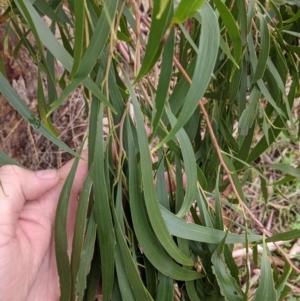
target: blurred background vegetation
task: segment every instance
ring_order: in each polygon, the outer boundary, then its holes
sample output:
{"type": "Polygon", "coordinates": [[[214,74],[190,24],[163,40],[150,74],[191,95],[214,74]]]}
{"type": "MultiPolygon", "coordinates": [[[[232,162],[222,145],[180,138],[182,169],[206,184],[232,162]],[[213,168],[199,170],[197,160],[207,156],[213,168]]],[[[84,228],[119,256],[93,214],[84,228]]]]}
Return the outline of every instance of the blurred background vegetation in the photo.
{"type": "Polygon", "coordinates": [[[300,17],[299,2],[295,0],[206,0],[127,0],[65,0],[19,0],[9,1],[1,0],[0,106],[1,138],[0,164],[20,164],[33,169],[60,166],[74,155],[79,160],[79,147],[85,142],[89,151],[89,173],[79,200],[71,259],[67,255],[67,241],[66,224],[69,193],[76,168],[76,160],[64,187],[57,211],[55,227],[56,254],[61,288],[61,301],[78,300],[164,300],[253,300],[258,301],[299,300],[300,190],[299,96],[300,17]]]}

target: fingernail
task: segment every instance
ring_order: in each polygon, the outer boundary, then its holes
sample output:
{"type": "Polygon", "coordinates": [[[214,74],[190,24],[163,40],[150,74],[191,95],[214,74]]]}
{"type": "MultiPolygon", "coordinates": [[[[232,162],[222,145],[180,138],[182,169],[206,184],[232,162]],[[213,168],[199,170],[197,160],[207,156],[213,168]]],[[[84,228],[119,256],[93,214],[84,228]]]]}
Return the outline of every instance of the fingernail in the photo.
{"type": "Polygon", "coordinates": [[[50,169],[46,170],[42,170],[36,171],[37,178],[38,177],[42,179],[52,179],[56,177],[57,177],[58,171],[54,169],[50,169]]]}

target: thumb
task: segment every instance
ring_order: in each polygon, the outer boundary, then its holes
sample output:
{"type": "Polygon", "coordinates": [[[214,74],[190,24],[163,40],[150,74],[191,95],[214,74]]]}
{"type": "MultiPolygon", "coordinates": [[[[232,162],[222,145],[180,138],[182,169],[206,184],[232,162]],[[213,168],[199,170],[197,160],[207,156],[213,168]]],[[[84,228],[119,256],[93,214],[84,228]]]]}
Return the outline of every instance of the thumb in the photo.
{"type": "Polygon", "coordinates": [[[24,202],[34,200],[41,196],[56,185],[59,181],[59,176],[57,170],[43,170],[34,172],[15,166],[7,165],[0,168],[0,179],[1,183],[0,194],[0,208],[1,222],[10,224],[16,222],[17,219],[24,206],[24,202]]]}

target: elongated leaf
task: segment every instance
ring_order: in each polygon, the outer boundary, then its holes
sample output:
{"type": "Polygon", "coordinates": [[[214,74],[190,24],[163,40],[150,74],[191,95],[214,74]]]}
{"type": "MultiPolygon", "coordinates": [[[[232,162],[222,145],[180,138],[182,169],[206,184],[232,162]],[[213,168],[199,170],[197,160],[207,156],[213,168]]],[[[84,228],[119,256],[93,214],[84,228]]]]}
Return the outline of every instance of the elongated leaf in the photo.
{"type": "Polygon", "coordinates": [[[263,252],[261,260],[261,275],[258,288],[254,296],[254,301],[262,301],[260,300],[270,301],[277,300],[277,294],[274,286],[274,282],[270,263],[268,259],[267,252],[267,247],[264,240],[263,245],[263,252]]]}
{"type": "Polygon", "coordinates": [[[299,38],[300,37],[300,33],[299,32],[295,32],[286,30],[282,30],[282,32],[284,32],[299,38]]]}
{"type": "MultiPolygon", "coordinates": [[[[73,59],[67,51],[60,43],[47,27],[36,11],[32,5],[29,0],[25,0],[23,1],[31,17],[38,35],[41,41],[53,55],[56,59],[60,61],[64,67],[70,72],[72,68],[73,63],[73,59]]],[[[90,78],[86,78],[83,82],[87,89],[88,89],[96,96],[115,112],[113,108],[109,102],[99,88],[90,78]]],[[[54,108],[52,107],[48,114],[48,115],[52,113],[61,103],[59,105],[56,101],[56,107],[54,108]]]]}
{"type": "Polygon", "coordinates": [[[157,61],[161,53],[162,47],[161,41],[164,35],[167,23],[172,5],[172,1],[167,1],[166,7],[162,12],[160,8],[161,6],[161,0],[153,0],[153,12],[151,26],[148,41],[146,48],[142,66],[135,80],[135,83],[148,73],[152,68],[157,61]]]}
{"type": "Polygon", "coordinates": [[[254,86],[251,92],[249,102],[250,104],[248,108],[244,110],[239,120],[239,127],[241,131],[241,135],[243,136],[247,136],[249,128],[251,128],[256,116],[257,103],[260,97],[261,93],[259,89],[255,86],[254,86]]]}
{"type": "Polygon", "coordinates": [[[122,231],[117,218],[116,215],[114,208],[113,210],[113,214],[115,223],[115,227],[118,245],[120,252],[122,256],[125,269],[126,270],[128,279],[131,285],[132,290],[136,300],[154,301],[153,300],[151,296],[144,286],[142,282],[139,274],[129,250],[126,244],[126,242],[123,236],[122,231]]]}
{"type": "Polygon", "coordinates": [[[117,7],[117,1],[105,1],[103,10],[99,19],[95,27],[94,33],[90,40],[89,44],[81,59],[78,68],[76,74],[71,82],[62,93],[57,101],[54,102],[49,112],[49,114],[53,112],[56,108],[60,106],[69,94],[75,90],[88,76],[88,75],[92,70],[97,60],[100,56],[102,52],[107,44],[107,40],[109,36],[110,32],[113,27],[113,20],[116,13],[117,7]],[[101,34],[98,33],[101,32],[101,34]]]}
{"type": "Polygon", "coordinates": [[[171,25],[175,24],[179,24],[184,22],[188,19],[194,17],[194,16],[200,7],[204,4],[205,0],[197,0],[190,2],[192,1],[186,0],[181,0],[173,17],[171,21],[171,25]]]}
{"type": "Polygon", "coordinates": [[[84,6],[85,1],[83,0],[77,0],[79,1],[74,1],[74,19],[75,23],[74,34],[74,60],[72,70],[70,75],[71,79],[77,71],[80,64],[80,61],[83,50],[84,35],[84,31],[85,25],[84,26],[85,18],[85,4],[84,6]]]}
{"type": "Polygon", "coordinates": [[[290,18],[291,19],[285,20],[284,19],[283,23],[293,23],[295,21],[300,18],[300,10],[295,14],[290,18]]]}
{"type": "MultiPolygon", "coordinates": [[[[226,233],[223,231],[210,228],[191,223],[189,223],[173,214],[169,211],[162,207],[160,207],[163,217],[170,232],[174,236],[179,237],[191,240],[213,244],[217,244],[221,242],[224,238],[226,233]]],[[[241,243],[245,243],[245,236],[231,233],[226,235],[226,244],[241,243]]],[[[262,241],[262,236],[258,235],[248,235],[248,242],[262,241]]]]}
{"type": "Polygon", "coordinates": [[[103,106],[101,103],[97,121],[97,130],[94,153],[94,157],[92,169],[92,178],[93,182],[95,205],[94,203],[95,215],[99,244],[101,250],[102,276],[102,283],[103,301],[110,301],[112,290],[114,279],[114,256],[115,252],[114,249],[116,244],[114,230],[110,208],[106,175],[104,162],[104,151],[105,153],[103,137],[103,106]]]}
{"type": "MultiPolygon", "coordinates": [[[[240,34],[239,29],[230,11],[224,3],[220,0],[214,0],[214,2],[219,12],[223,22],[232,41],[234,50],[234,57],[236,64],[240,65],[239,64],[242,54],[242,47],[241,38],[240,34]]],[[[233,68],[230,75],[230,82],[235,71],[235,68],[233,68]]]]}
{"type": "Polygon", "coordinates": [[[288,263],[285,263],[284,268],[284,270],[281,276],[277,282],[275,287],[277,295],[277,300],[283,300],[279,297],[281,297],[281,294],[287,286],[286,283],[290,274],[291,274],[292,270],[292,269],[288,263]]]}
{"type": "Polygon", "coordinates": [[[159,19],[167,8],[170,1],[171,0],[161,0],[160,3],[159,12],[158,12],[156,17],[159,19]]]}
{"type": "MultiPolygon", "coordinates": [[[[76,284],[76,295],[78,295],[78,301],[82,301],[84,296],[85,290],[87,286],[87,276],[91,268],[92,261],[93,257],[97,230],[97,226],[94,215],[94,211],[92,211],[89,218],[86,235],[79,267],[78,274],[78,280],[76,284]]],[[[97,266],[92,266],[92,271],[100,270],[100,267],[96,265],[97,266]]],[[[93,275],[93,279],[98,278],[93,275]]],[[[89,287],[93,284],[89,283],[89,287]]],[[[89,294],[89,288],[87,291],[89,294]]]]}
{"type": "Polygon", "coordinates": [[[138,142],[140,151],[141,159],[142,181],[146,206],[149,219],[155,233],[155,234],[162,245],[171,256],[179,263],[189,266],[193,266],[193,261],[189,258],[182,254],[176,245],[169,232],[162,217],[159,207],[157,197],[154,186],[152,172],[152,166],[146,131],[144,127],[143,116],[138,102],[132,86],[129,81],[125,73],[123,73],[125,78],[128,89],[132,99],[132,103],[134,108],[135,116],[137,124],[137,130],[138,142]]]}
{"type": "Polygon", "coordinates": [[[284,233],[280,233],[266,239],[266,242],[274,242],[282,240],[283,241],[294,240],[299,238],[300,236],[300,230],[296,229],[284,233]]]}
{"type": "MultiPolygon", "coordinates": [[[[195,158],[192,146],[188,137],[184,129],[180,129],[177,134],[178,139],[181,147],[185,170],[186,176],[186,181],[187,183],[186,188],[186,192],[183,203],[180,209],[176,216],[182,217],[188,212],[194,200],[196,192],[197,186],[197,171],[195,158]]],[[[166,112],[171,123],[171,126],[175,124],[176,120],[175,116],[171,113],[170,109],[166,109],[166,112]]]]}
{"type": "MultiPolygon", "coordinates": [[[[251,162],[254,160],[263,152],[268,148],[268,144],[266,139],[264,136],[257,144],[249,155],[247,162],[251,162]]],[[[270,143],[274,142],[276,138],[280,133],[281,132],[280,128],[284,127],[284,123],[281,117],[282,116],[278,116],[274,122],[273,123],[273,124],[275,128],[271,130],[269,130],[270,138],[270,143]]],[[[288,96],[288,100],[291,107],[291,103],[292,104],[295,97],[295,93],[296,85],[294,82],[291,86],[289,95],[288,96]]]]}
{"type": "Polygon", "coordinates": [[[148,221],[147,214],[144,207],[141,194],[139,190],[139,186],[136,157],[130,132],[128,144],[129,146],[129,187],[130,207],[132,215],[134,229],[138,240],[145,254],[150,262],[163,274],[177,280],[196,279],[201,276],[195,272],[187,271],[175,263],[162,249],[158,243],[148,221]]]}
{"type": "MultiPolygon", "coordinates": [[[[121,252],[119,247],[117,244],[116,249],[116,259],[115,257],[116,263],[116,269],[118,280],[120,292],[121,296],[122,294],[122,300],[135,301],[136,300],[134,296],[133,292],[131,288],[130,281],[129,281],[123,261],[121,252]]],[[[121,300],[121,299],[117,299],[120,300],[121,300]]]]}
{"type": "Polygon", "coordinates": [[[80,159],[76,158],[68,175],[61,192],[58,203],[57,208],[55,219],[54,233],[55,245],[56,258],[61,292],[60,301],[66,301],[70,299],[71,291],[71,272],[69,263],[68,250],[67,220],[68,212],[69,200],[74,179],[79,160],[80,159]]]}
{"type": "MultiPolygon", "coordinates": [[[[41,40],[34,22],[33,19],[34,16],[31,15],[26,4],[21,1],[16,0],[14,3],[15,3],[18,8],[22,13],[27,22],[30,27],[31,31],[33,34],[35,38],[35,42],[38,49],[38,55],[40,58],[41,62],[46,62],[43,45],[42,46],[41,40]]],[[[47,64],[43,64],[43,67],[47,74],[48,80],[50,80],[53,86],[54,84],[54,80],[47,64]]]]}
{"type": "Polygon", "coordinates": [[[281,171],[287,174],[295,177],[299,179],[300,181],[300,170],[299,168],[295,168],[287,164],[277,163],[273,163],[275,164],[265,164],[261,166],[269,167],[273,169],[276,169],[281,171]]]}
{"type": "Polygon", "coordinates": [[[232,301],[242,301],[244,296],[244,294],[234,278],[232,277],[229,269],[228,268],[223,255],[224,241],[222,241],[222,242],[218,247],[212,256],[213,271],[217,279],[218,283],[220,287],[221,293],[225,298],[225,300],[232,301]]]}
{"type": "Polygon", "coordinates": [[[38,88],[37,86],[38,92],[37,90],[38,97],[37,102],[38,100],[38,107],[40,116],[43,123],[48,129],[50,131],[56,136],[58,136],[58,132],[57,131],[54,127],[50,118],[49,116],[47,119],[46,115],[48,110],[46,102],[43,88],[42,83],[41,75],[40,74],[40,69],[38,72],[38,88]]]}
{"type": "MultiPolygon", "coordinates": [[[[37,1],[34,1],[34,6],[43,14],[53,21],[60,22],[64,21],[60,18],[60,15],[55,13],[53,10],[48,4],[45,0],[41,0],[37,1]]],[[[33,2],[32,0],[31,2],[33,2]]]]}
{"type": "Polygon", "coordinates": [[[227,56],[233,63],[235,66],[235,67],[239,68],[239,66],[232,55],[231,55],[229,47],[225,41],[221,36],[220,39],[220,47],[227,56]]]}
{"type": "Polygon", "coordinates": [[[193,113],[204,94],[209,83],[213,72],[219,46],[219,31],[218,22],[215,14],[211,7],[208,3],[204,3],[199,12],[202,19],[202,26],[199,47],[199,52],[197,58],[195,69],[192,80],[192,83],[190,87],[180,114],[178,118],[177,122],[168,135],[155,147],[153,151],[158,150],[161,146],[172,138],[180,128],[184,126],[193,113]]]}
{"type": "Polygon", "coordinates": [[[7,165],[5,164],[16,165],[22,167],[23,167],[23,166],[11,158],[6,154],[2,151],[0,149],[0,165],[7,165]]]}
{"type": "Polygon", "coordinates": [[[166,102],[168,92],[172,73],[173,65],[174,45],[175,39],[174,35],[174,31],[172,30],[164,48],[162,59],[161,71],[156,95],[155,100],[155,109],[156,111],[152,121],[153,130],[152,135],[155,135],[159,122],[163,113],[164,106],[166,102]]]}
{"type": "Polygon", "coordinates": [[[158,283],[157,290],[156,301],[173,301],[174,296],[173,279],[159,272],[158,273],[158,283]]]}
{"type": "MultiPolygon", "coordinates": [[[[286,118],[285,114],[281,108],[279,107],[278,106],[270,93],[267,88],[263,80],[261,79],[260,78],[257,82],[257,84],[262,93],[266,98],[271,105],[272,105],[275,110],[285,118],[286,118]]],[[[248,38],[249,51],[250,59],[253,70],[256,70],[258,62],[255,53],[255,49],[253,40],[252,36],[249,35],[248,38]]]]}
{"type": "Polygon", "coordinates": [[[270,47],[270,35],[267,22],[266,21],[265,17],[261,14],[259,12],[260,30],[260,36],[261,40],[260,49],[259,55],[257,63],[257,67],[256,67],[253,79],[253,82],[255,82],[263,77],[269,55],[270,47]]]}
{"type": "Polygon", "coordinates": [[[218,171],[216,185],[214,195],[215,193],[215,216],[216,214],[215,221],[215,228],[221,230],[225,229],[224,228],[223,218],[222,211],[220,196],[219,187],[220,171],[220,167],[219,165],[218,171]]]}
{"type": "MultiPolygon", "coordinates": [[[[86,229],[87,219],[87,214],[89,202],[90,192],[91,194],[92,182],[90,172],[87,177],[83,186],[82,191],[79,198],[76,216],[74,230],[71,259],[71,273],[72,281],[71,300],[75,301],[76,291],[76,287],[78,279],[77,279],[80,266],[80,261],[84,243],[84,234],[86,229]]],[[[80,277],[84,277],[87,275],[83,276],[80,277]]],[[[93,219],[93,215],[91,219],[93,219]]]]}

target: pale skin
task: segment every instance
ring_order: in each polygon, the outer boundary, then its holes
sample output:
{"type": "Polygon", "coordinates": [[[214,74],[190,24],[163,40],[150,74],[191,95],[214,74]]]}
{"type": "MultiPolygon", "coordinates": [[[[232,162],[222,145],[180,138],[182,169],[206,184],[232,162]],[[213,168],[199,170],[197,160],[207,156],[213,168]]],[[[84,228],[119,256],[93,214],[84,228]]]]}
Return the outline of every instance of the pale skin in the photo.
{"type": "MultiPolygon", "coordinates": [[[[29,171],[16,166],[7,165],[0,168],[0,178],[2,186],[0,190],[0,301],[55,301],[59,299],[60,293],[54,248],[53,231],[56,209],[61,189],[73,163],[71,160],[59,170],[29,171]]],[[[80,160],[72,190],[68,218],[68,230],[69,247],[71,244],[78,197],[87,173],[87,162],[80,160]]]]}

